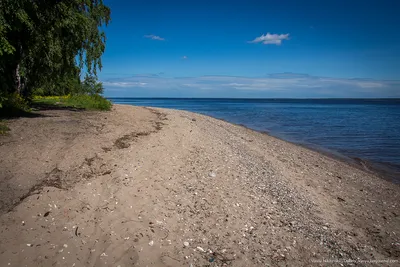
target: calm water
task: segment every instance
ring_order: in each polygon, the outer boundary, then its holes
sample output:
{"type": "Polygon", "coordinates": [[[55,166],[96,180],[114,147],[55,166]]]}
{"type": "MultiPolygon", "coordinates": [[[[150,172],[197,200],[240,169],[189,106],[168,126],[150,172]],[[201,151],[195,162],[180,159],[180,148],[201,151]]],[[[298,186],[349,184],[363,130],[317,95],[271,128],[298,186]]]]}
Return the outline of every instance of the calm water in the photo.
{"type": "Polygon", "coordinates": [[[326,150],[352,158],[360,158],[380,166],[385,166],[390,169],[392,178],[400,178],[400,100],[355,100],[345,99],[341,100],[335,99],[304,100],[294,99],[164,99],[112,98],[113,103],[169,108],[193,111],[238,124],[244,125],[255,130],[266,131],[270,134],[289,141],[320,149],[326,150]]]}

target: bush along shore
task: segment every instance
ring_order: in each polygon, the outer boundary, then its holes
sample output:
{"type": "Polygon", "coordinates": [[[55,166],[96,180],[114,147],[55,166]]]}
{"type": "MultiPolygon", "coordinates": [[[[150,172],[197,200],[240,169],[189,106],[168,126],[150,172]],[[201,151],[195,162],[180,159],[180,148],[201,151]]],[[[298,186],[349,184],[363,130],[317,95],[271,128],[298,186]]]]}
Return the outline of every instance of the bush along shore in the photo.
{"type": "Polygon", "coordinates": [[[99,110],[106,111],[111,109],[112,103],[101,95],[104,89],[102,83],[97,81],[97,78],[88,75],[84,80],[72,85],[65,85],[66,87],[49,88],[38,88],[34,90],[30,96],[26,96],[24,97],[17,93],[3,94],[0,103],[0,115],[3,117],[9,117],[26,115],[34,109],[41,108],[71,108],[89,110],[99,110]],[[69,94],[63,95],[64,92],[68,92],[69,94]]]}
{"type": "Polygon", "coordinates": [[[93,110],[110,110],[112,105],[111,102],[100,95],[69,95],[65,96],[34,96],[33,101],[34,106],[51,106],[68,107],[80,109],[93,110]]]}
{"type": "MultiPolygon", "coordinates": [[[[107,111],[111,109],[112,103],[101,95],[99,94],[72,94],[61,96],[34,96],[30,99],[25,99],[16,94],[10,94],[0,107],[0,117],[5,118],[24,116],[31,116],[33,115],[32,111],[36,111],[41,109],[62,108],[69,108],[87,110],[92,110],[107,111]]],[[[6,132],[5,123],[0,122],[2,135],[6,132]]]]}

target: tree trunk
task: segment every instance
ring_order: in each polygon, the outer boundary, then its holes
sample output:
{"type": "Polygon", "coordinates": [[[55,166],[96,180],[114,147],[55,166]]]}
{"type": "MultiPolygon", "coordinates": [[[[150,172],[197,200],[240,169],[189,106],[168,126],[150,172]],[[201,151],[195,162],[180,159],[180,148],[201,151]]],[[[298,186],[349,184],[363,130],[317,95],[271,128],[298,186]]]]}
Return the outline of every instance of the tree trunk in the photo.
{"type": "Polygon", "coordinates": [[[15,87],[16,93],[20,95],[21,93],[21,83],[20,68],[20,64],[18,63],[15,69],[14,77],[15,79],[15,87]]]}
{"type": "Polygon", "coordinates": [[[17,55],[15,61],[16,64],[14,70],[14,76],[15,92],[19,95],[21,95],[22,91],[21,71],[21,62],[23,57],[23,53],[22,46],[20,43],[18,47],[17,46],[17,51],[15,51],[15,55],[17,55]]]}

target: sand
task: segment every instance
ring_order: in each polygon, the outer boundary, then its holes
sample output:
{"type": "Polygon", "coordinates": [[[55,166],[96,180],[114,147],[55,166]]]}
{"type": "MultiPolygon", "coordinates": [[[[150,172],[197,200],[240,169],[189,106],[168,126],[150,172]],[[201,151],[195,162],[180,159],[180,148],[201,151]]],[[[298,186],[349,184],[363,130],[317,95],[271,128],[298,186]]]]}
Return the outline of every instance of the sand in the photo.
{"type": "Polygon", "coordinates": [[[11,130],[9,135],[0,137],[0,266],[241,266],[346,266],[357,265],[380,266],[398,266],[400,257],[400,187],[375,175],[325,155],[243,127],[205,116],[183,111],[115,105],[111,112],[87,112],[68,110],[42,110],[35,117],[14,119],[7,122],[11,130]]]}

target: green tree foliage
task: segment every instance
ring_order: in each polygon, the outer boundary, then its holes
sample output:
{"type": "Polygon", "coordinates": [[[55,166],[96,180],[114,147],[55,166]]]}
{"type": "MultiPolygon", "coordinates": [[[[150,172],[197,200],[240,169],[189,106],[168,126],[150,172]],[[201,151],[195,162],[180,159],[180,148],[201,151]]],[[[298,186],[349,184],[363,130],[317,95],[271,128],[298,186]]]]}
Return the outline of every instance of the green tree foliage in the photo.
{"type": "Polygon", "coordinates": [[[96,81],[97,71],[101,69],[101,56],[105,49],[106,36],[102,28],[110,22],[110,9],[100,0],[0,0],[0,95],[4,98],[9,94],[17,93],[26,97],[30,95],[34,90],[45,95],[58,95],[72,93],[78,93],[82,90],[87,90],[87,84],[91,84],[98,89],[93,88],[91,92],[101,92],[96,81]],[[82,84],[80,80],[80,72],[84,69],[88,77],[82,84]]]}
{"type": "Polygon", "coordinates": [[[96,77],[92,75],[87,75],[84,80],[83,83],[83,89],[84,93],[86,93],[90,95],[99,95],[103,93],[104,89],[102,83],[98,82],[96,77]]]}

